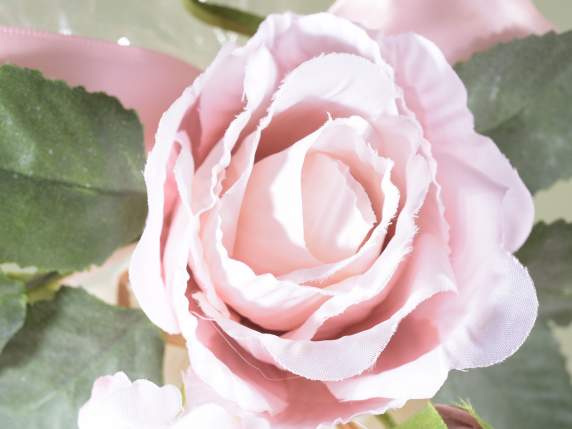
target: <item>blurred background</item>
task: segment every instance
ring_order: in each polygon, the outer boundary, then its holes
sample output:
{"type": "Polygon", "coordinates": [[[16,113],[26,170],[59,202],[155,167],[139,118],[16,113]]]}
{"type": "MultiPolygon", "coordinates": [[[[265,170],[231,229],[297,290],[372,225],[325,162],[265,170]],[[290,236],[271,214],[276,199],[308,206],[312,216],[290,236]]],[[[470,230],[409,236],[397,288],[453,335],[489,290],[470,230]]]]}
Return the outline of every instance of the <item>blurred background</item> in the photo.
{"type": "MultiPolygon", "coordinates": [[[[106,39],[120,44],[144,47],[171,54],[202,68],[210,62],[221,45],[228,41],[242,39],[235,34],[210,27],[189,15],[185,10],[180,0],[121,0],[22,0],[0,0],[0,25],[30,27],[36,29],[106,39]]],[[[326,10],[333,0],[217,0],[216,2],[251,11],[261,15],[288,10],[303,14],[326,10]]],[[[549,190],[538,193],[536,197],[537,219],[549,222],[562,217],[572,222],[572,181],[558,183],[549,190]]],[[[561,31],[572,30],[572,0],[534,0],[543,14],[561,31]]],[[[167,382],[179,384],[179,369],[185,366],[185,349],[172,344],[168,347],[165,365],[167,382]]],[[[568,369],[572,378],[572,327],[554,329],[567,359],[568,369]]],[[[115,296],[115,291],[97,291],[101,297],[115,296]]]]}

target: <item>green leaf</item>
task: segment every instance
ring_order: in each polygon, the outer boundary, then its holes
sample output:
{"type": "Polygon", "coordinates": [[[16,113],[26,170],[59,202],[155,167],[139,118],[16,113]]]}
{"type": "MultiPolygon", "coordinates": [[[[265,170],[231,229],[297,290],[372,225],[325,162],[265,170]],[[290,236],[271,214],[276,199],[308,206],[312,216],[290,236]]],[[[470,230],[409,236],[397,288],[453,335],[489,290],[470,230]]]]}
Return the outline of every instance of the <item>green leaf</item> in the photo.
{"type": "Polygon", "coordinates": [[[63,288],[54,300],[42,302],[29,307],[25,325],[8,344],[0,358],[0,427],[24,429],[75,429],[78,409],[89,397],[92,384],[97,377],[123,370],[132,379],[147,378],[161,385],[163,342],[160,333],[139,310],[126,309],[110,306],[89,295],[81,289],[63,288]]]}
{"type": "Polygon", "coordinates": [[[426,407],[405,422],[398,426],[397,425],[397,429],[447,429],[447,426],[437,411],[432,404],[428,404],[426,407]]]}
{"type": "Polygon", "coordinates": [[[0,272],[0,353],[6,344],[13,335],[23,326],[26,313],[26,298],[24,284],[10,279],[0,272]]]}
{"type": "Polygon", "coordinates": [[[519,251],[517,255],[524,265],[528,268],[537,288],[540,304],[540,317],[545,320],[550,320],[562,325],[569,325],[572,321],[572,224],[562,220],[549,224],[543,222],[537,223],[526,243],[519,251]]]}
{"type": "Polygon", "coordinates": [[[383,427],[387,429],[394,428],[398,425],[392,415],[388,412],[378,415],[374,416],[383,426],[383,427]]]}
{"type": "Polygon", "coordinates": [[[254,35],[264,18],[241,10],[221,5],[208,3],[203,0],[183,0],[183,3],[188,12],[200,20],[210,25],[216,26],[223,29],[236,32],[248,36],[254,35]]]}
{"type": "Polygon", "coordinates": [[[569,325],[572,321],[572,224],[562,220],[549,224],[542,222],[536,224],[526,243],[519,251],[517,256],[529,270],[537,289],[540,302],[540,317],[546,320],[551,320],[561,325],[569,325]]]}
{"type": "Polygon", "coordinates": [[[467,88],[469,96],[469,106],[475,116],[475,124],[478,131],[491,137],[512,162],[531,191],[535,192],[548,187],[557,180],[572,177],[572,110],[569,103],[572,98],[572,31],[562,34],[549,33],[543,36],[533,36],[497,46],[486,52],[476,55],[467,62],[456,66],[456,70],[467,88]]]}
{"type": "Polygon", "coordinates": [[[470,370],[466,372],[452,372],[444,386],[434,400],[443,403],[456,403],[464,400],[470,402],[484,419],[496,429],[572,428],[572,385],[559,349],[559,345],[544,322],[539,320],[532,333],[521,349],[512,357],[498,365],[487,368],[470,370]]]}
{"type": "Polygon", "coordinates": [[[3,203],[0,212],[0,262],[14,262],[21,266],[36,266],[42,271],[76,271],[102,262],[118,247],[134,240],[140,235],[146,215],[146,195],[141,173],[144,163],[144,153],[142,127],[135,113],[124,109],[116,99],[101,93],[90,94],[82,88],[69,88],[64,82],[46,80],[36,71],[5,65],[0,68],[0,195],[3,203]]]}

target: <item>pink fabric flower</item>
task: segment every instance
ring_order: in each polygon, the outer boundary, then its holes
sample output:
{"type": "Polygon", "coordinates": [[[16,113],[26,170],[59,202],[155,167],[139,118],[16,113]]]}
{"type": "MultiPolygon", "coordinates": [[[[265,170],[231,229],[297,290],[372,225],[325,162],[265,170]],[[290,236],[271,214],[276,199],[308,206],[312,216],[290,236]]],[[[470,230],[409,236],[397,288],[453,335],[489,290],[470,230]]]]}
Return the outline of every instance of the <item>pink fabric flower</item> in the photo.
{"type": "Polygon", "coordinates": [[[212,64],[163,115],[145,171],[150,215],[130,267],[131,280],[141,307],[155,323],[170,333],[182,333],[187,342],[192,372],[221,405],[264,416],[274,428],[315,428],[318,424],[345,421],[360,413],[380,413],[416,398],[429,398],[439,390],[450,370],[486,366],[501,361],[518,349],[534,324],[537,306],[534,286],[526,270],[510,255],[527,239],[533,220],[533,202],[516,172],[491,140],[475,133],[463,85],[435,44],[418,35],[374,36],[347,20],[326,13],[301,17],[289,14],[270,16],[244,47],[225,46],[212,64]]]}
{"type": "Polygon", "coordinates": [[[251,416],[244,416],[232,415],[220,406],[212,403],[205,403],[191,409],[184,410],[180,391],[177,387],[170,385],[159,387],[153,383],[144,379],[131,382],[124,373],[120,372],[110,376],[99,377],[94,384],[90,398],[80,410],[78,418],[78,429],[188,429],[192,428],[249,429],[270,429],[264,420],[251,416]]]}
{"type": "Polygon", "coordinates": [[[526,36],[532,33],[541,34],[554,28],[538,11],[530,0],[500,0],[496,1],[470,0],[337,0],[331,8],[331,12],[359,23],[369,29],[381,31],[387,34],[396,34],[406,32],[416,32],[428,38],[438,45],[451,63],[468,59],[473,53],[484,50],[498,43],[526,36]]]}

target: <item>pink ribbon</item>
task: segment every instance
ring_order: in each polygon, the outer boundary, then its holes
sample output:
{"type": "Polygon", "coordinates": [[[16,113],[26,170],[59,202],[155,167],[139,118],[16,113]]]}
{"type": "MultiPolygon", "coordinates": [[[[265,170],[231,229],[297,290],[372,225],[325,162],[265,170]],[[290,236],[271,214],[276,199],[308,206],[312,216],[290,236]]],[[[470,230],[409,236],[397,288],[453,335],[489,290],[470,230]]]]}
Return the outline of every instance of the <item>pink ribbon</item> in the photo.
{"type": "Polygon", "coordinates": [[[63,80],[73,86],[83,85],[88,91],[102,91],[119,98],[125,107],[136,109],[144,126],[146,147],[148,151],[152,147],[157,126],[162,114],[178,96],[194,79],[201,71],[191,65],[167,55],[144,49],[118,45],[113,43],[80,37],[49,33],[20,28],[0,27],[0,63],[9,63],[24,67],[38,69],[48,78],[63,80]]]}

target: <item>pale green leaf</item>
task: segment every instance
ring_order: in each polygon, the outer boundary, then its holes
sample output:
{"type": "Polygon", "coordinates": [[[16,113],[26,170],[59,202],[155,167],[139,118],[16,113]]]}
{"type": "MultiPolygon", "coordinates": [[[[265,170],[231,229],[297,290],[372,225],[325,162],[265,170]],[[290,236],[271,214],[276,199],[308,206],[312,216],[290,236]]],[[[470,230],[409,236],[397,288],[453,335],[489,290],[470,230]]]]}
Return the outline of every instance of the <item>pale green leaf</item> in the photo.
{"type": "Polygon", "coordinates": [[[0,272],[0,353],[8,341],[23,325],[25,319],[26,309],[26,298],[24,285],[20,282],[10,279],[0,272]]]}
{"type": "Polygon", "coordinates": [[[93,382],[97,377],[121,371],[126,372],[131,379],[145,378],[161,384],[163,343],[160,332],[147,319],[141,311],[110,306],[89,295],[81,289],[63,288],[54,300],[41,302],[29,307],[25,325],[11,340],[0,357],[0,427],[19,429],[75,429],[78,409],[88,399],[93,382]]]}
{"type": "Polygon", "coordinates": [[[447,426],[437,411],[432,404],[429,404],[419,412],[405,422],[396,427],[398,429],[447,429],[447,426]]]}
{"type": "Polygon", "coordinates": [[[530,236],[525,244],[519,251],[517,255],[523,264],[528,268],[537,288],[540,304],[540,317],[545,320],[550,320],[562,325],[569,325],[572,321],[572,224],[562,220],[549,224],[542,222],[536,224],[530,236]]]}

